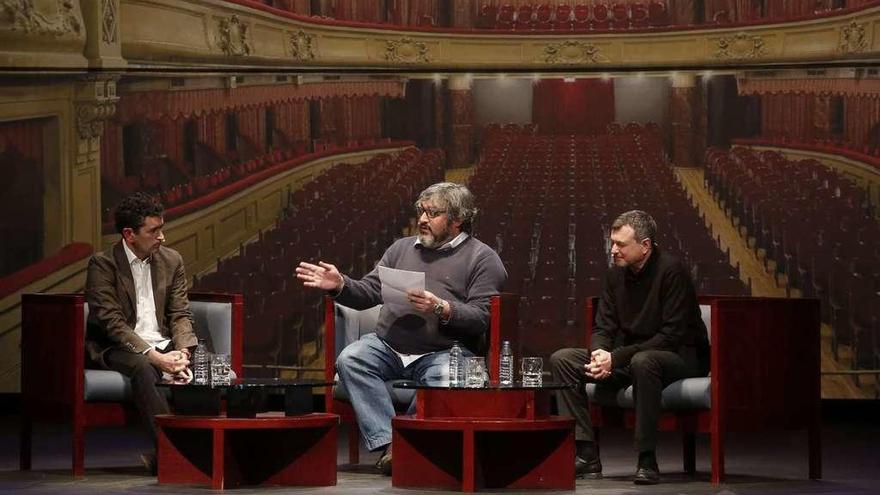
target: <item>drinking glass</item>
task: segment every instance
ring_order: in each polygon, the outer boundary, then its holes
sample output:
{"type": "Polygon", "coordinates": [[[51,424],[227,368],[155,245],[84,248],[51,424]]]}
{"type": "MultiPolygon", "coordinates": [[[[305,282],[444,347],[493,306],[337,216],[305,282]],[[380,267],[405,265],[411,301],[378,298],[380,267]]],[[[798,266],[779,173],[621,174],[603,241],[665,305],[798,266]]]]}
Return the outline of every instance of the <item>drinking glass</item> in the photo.
{"type": "Polygon", "coordinates": [[[525,387],[539,387],[542,385],[543,367],[543,362],[541,357],[523,357],[521,361],[522,385],[525,387]]]}
{"type": "Polygon", "coordinates": [[[469,357],[465,358],[465,387],[472,388],[479,388],[484,387],[487,381],[487,375],[485,361],[484,357],[469,357]]]}
{"type": "Polygon", "coordinates": [[[231,381],[231,369],[230,358],[228,354],[214,354],[211,359],[211,365],[210,382],[212,386],[223,385],[230,385],[231,381]]]}

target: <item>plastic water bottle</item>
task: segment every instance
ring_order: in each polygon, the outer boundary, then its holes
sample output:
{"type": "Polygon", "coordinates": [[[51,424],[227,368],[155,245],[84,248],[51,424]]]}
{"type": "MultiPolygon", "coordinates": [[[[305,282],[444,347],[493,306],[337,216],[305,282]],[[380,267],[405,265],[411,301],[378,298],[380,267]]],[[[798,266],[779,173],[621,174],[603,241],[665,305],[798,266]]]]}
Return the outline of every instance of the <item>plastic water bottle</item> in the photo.
{"type": "Polygon", "coordinates": [[[513,368],[513,355],[511,349],[510,341],[503,341],[501,350],[499,366],[499,378],[500,386],[505,387],[513,386],[514,373],[513,368]]]}
{"type": "Polygon", "coordinates": [[[197,385],[205,385],[209,384],[209,372],[210,362],[205,339],[199,339],[198,344],[193,354],[192,370],[193,372],[193,383],[197,385]]]}
{"type": "Polygon", "coordinates": [[[453,344],[449,354],[449,383],[450,387],[459,387],[464,386],[463,379],[463,357],[462,350],[458,342],[456,340],[453,344]]]}

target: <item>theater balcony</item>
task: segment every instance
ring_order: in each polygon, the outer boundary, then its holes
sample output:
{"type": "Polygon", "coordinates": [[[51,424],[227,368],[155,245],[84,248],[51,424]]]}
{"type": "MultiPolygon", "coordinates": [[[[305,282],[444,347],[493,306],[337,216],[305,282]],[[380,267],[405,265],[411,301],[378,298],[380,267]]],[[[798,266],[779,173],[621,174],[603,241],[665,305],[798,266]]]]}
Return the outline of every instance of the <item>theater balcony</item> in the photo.
{"type": "Polygon", "coordinates": [[[731,19],[727,12],[716,12],[711,22],[680,24],[642,21],[642,10],[634,11],[632,1],[617,13],[611,1],[608,26],[597,22],[597,11],[545,12],[537,3],[533,11],[511,13],[509,29],[497,28],[501,13],[495,15],[491,29],[479,26],[480,19],[472,20],[471,27],[438,27],[430,14],[414,24],[344,20],[293,12],[278,6],[283,2],[247,0],[197,0],[182,2],[171,0],[123,0],[104,2],[71,1],[58,4],[52,12],[25,12],[0,21],[0,54],[6,65],[21,68],[142,68],[263,69],[344,68],[491,70],[546,70],[574,68],[599,71],[618,69],[664,67],[695,68],[814,63],[854,63],[875,60],[880,50],[880,2],[848,3],[853,7],[795,15],[731,19]],[[586,24],[576,25],[579,14],[586,24]]]}

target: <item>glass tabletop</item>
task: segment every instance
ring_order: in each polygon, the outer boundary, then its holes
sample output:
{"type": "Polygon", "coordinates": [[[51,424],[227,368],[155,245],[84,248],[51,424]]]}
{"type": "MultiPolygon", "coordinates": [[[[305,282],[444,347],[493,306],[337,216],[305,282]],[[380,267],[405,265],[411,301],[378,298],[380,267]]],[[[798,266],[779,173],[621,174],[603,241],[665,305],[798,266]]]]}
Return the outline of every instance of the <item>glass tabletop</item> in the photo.
{"type": "Polygon", "coordinates": [[[234,388],[238,389],[247,388],[303,388],[329,386],[335,385],[334,383],[320,380],[300,380],[273,378],[236,378],[227,385],[212,385],[210,384],[200,385],[192,383],[184,384],[166,381],[160,382],[156,385],[163,386],[171,386],[189,388],[234,388]]]}
{"type": "Polygon", "coordinates": [[[573,387],[574,385],[561,382],[545,382],[539,386],[526,386],[518,381],[509,386],[502,386],[497,383],[490,383],[481,387],[457,387],[422,384],[412,381],[403,381],[392,384],[394,388],[404,389],[425,390],[460,390],[465,391],[498,390],[559,390],[573,387]]]}

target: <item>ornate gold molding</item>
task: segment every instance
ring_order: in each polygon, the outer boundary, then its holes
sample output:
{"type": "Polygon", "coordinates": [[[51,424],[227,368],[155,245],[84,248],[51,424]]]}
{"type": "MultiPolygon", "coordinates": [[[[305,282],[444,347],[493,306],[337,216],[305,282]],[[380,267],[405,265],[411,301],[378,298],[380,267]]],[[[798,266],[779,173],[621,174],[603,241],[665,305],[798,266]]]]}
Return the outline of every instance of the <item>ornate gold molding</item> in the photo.
{"type": "Polygon", "coordinates": [[[249,56],[252,50],[248,37],[248,25],[240,20],[237,15],[234,14],[228,18],[220,19],[218,27],[219,29],[219,36],[218,43],[220,48],[226,55],[235,56],[249,56]]]}
{"type": "Polygon", "coordinates": [[[582,41],[568,40],[563,42],[549,44],[543,48],[543,60],[548,63],[553,64],[587,64],[608,63],[610,60],[602,54],[597,46],[591,43],[587,43],[582,41]]]}
{"type": "Polygon", "coordinates": [[[732,36],[721,38],[717,40],[717,46],[716,57],[723,59],[751,59],[758,58],[764,55],[766,50],[763,38],[759,35],[750,35],[744,32],[740,32],[732,36]]]}
{"type": "Polygon", "coordinates": [[[865,50],[868,44],[865,27],[864,25],[853,20],[850,24],[841,28],[840,41],[839,47],[841,52],[845,54],[852,53],[859,53],[865,50]]]}
{"type": "Polygon", "coordinates": [[[310,34],[305,33],[302,29],[298,31],[290,34],[289,43],[292,58],[298,61],[311,61],[315,59],[315,55],[314,51],[315,45],[315,36],[310,34]]]}
{"type": "Polygon", "coordinates": [[[413,63],[426,63],[430,61],[428,54],[428,49],[426,44],[415,40],[409,37],[405,37],[395,40],[385,40],[385,49],[383,53],[383,58],[390,62],[413,63]]]}
{"type": "Polygon", "coordinates": [[[118,39],[118,0],[102,0],[102,19],[101,23],[102,39],[104,43],[111,44],[116,43],[118,39]]]}
{"type": "Polygon", "coordinates": [[[72,0],[55,0],[57,13],[54,17],[45,16],[36,6],[34,0],[0,0],[0,10],[3,14],[11,30],[35,34],[46,34],[56,36],[60,36],[70,33],[79,34],[83,29],[82,19],[72,0]]]}

